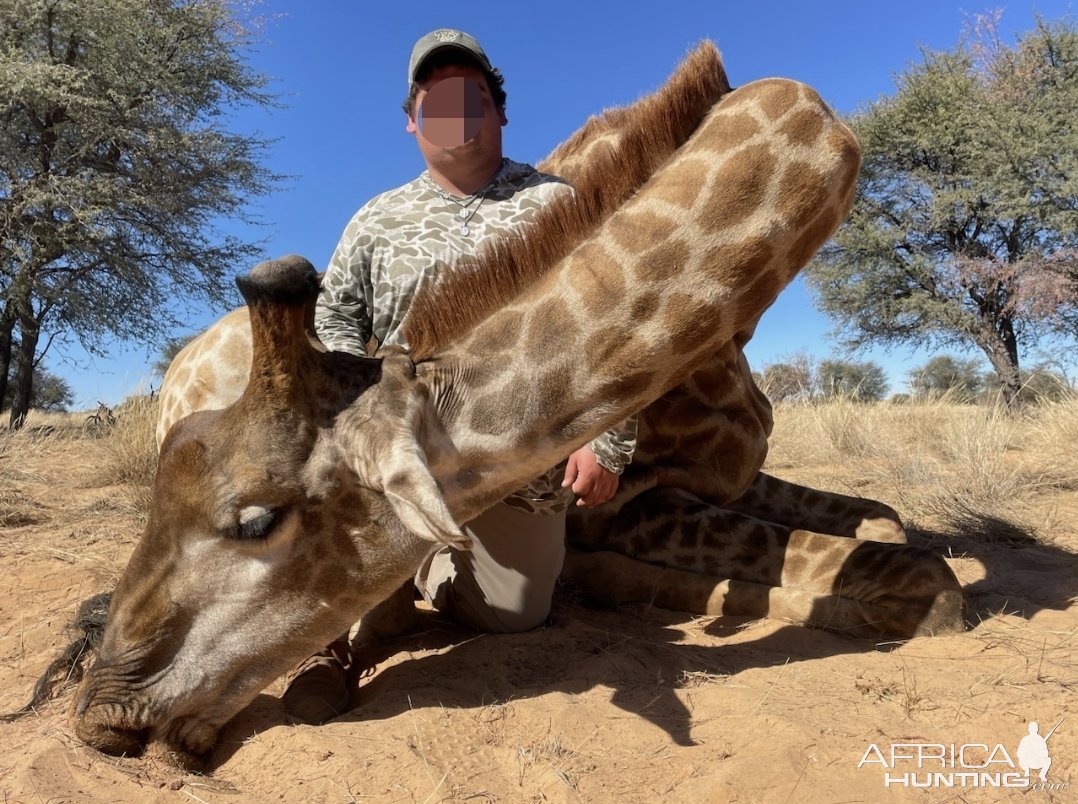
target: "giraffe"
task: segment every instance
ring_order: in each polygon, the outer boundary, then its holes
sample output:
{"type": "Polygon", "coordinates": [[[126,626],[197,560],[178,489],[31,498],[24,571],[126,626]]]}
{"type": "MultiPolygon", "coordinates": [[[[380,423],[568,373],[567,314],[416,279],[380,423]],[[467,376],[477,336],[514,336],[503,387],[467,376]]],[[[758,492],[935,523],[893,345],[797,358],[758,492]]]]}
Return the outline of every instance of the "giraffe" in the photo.
{"type": "MultiPolygon", "coordinates": [[[[837,226],[849,209],[860,156],[855,139],[809,87],[775,78],[729,91],[716,50],[707,44],[691,55],[662,90],[627,110],[616,145],[600,152],[578,178],[576,197],[553,203],[524,235],[493,244],[473,265],[416,299],[406,335],[412,352],[382,348],[373,359],[323,351],[309,335],[318,275],[298,256],[262,263],[238,283],[248,305],[250,369],[241,391],[223,409],[194,408],[228,399],[229,391],[194,375],[195,364],[234,347],[219,329],[168,372],[201,399],[184,416],[183,391],[162,392],[164,430],[148,523],[114,592],[100,653],[75,694],[73,716],[78,737],[107,753],[136,753],[151,739],[166,745],[183,764],[210,750],[221,727],[267,684],[399,589],[434,542],[468,549],[458,522],[466,521],[603,430],[689,381],[727,344],[741,336],[837,226]]],[[[891,567],[913,561],[904,544],[885,547],[836,590],[901,595],[887,581],[891,567]]],[[[853,606],[835,614],[864,625],[866,613],[853,606]]],[[[939,582],[935,594],[946,605],[953,590],[939,582]]],[[[851,563],[831,547],[826,562],[851,563]]],[[[811,572],[818,556],[795,556],[811,572]]],[[[812,549],[797,543],[791,531],[787,550],[812,549]]]]}
{"type": "MultiPolygon", "coordinates": [[[[906,536],[897,512],[877,501],[809,489],[761,473],[773,424],[770,401],[757,387],[742,349],[754,333],[759,316],[720,349],[701,369],[640,412],[638,446],[615,500],[599,509],[570,509],[567,531],[569,546],[563,579],[613,603],[648,602],[701,614],[737,614],[776,618],[869,636],[909,636],[961,629],[963,609],[957,581],[939,558],[925,551],[903,550],[904,564],[890,560],[889,587],[854,592],[849,579],[854,561],[865,566],[876,552],[886,556],[891,549],[833,539],[833,535],[877,542],[905,544],[906,536]],[[818,560],[783,577],[777,570],[787,552],[818,556],[818,560]],[[943,589],[947,602],[936,602],[943,589]],[[846,593],[835,594],[846,583],[846,593]]],[[[628,111],[616,108],[592,119],[540,163],[538,168],[577,184],[579,173],[596,154],[616,149],[628,111]]]]}

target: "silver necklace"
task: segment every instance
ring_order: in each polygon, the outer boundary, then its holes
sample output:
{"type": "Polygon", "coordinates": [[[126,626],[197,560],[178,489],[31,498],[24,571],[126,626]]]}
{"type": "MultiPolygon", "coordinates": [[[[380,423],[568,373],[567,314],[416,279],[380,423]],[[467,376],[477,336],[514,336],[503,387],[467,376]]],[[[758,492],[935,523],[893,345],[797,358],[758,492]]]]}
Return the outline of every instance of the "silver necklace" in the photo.
{"type": "Polygon", "coordinates": [[[444,191],[426,172],[425,178],[434,191],[448,204],[455,206],[458,210],[455,215],[459,228],[459,234],[463,237],[468,237],[471,231],[469,223],[479,210],[486,198],[486,192],[493,184],[501,171],[499,169],[486,185],[476,192],[461,200],[444,191]]]}

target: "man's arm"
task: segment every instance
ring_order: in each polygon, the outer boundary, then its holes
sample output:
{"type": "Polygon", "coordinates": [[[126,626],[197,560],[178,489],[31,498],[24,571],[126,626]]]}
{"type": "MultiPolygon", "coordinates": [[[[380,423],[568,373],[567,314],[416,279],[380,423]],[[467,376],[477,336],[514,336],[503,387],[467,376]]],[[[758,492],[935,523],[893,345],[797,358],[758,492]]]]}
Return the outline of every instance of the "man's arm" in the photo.
{"type": "Polygon", "coordinates": [[[321,283],[321,290],[315,307],[315,329],[319,338],[328,350],[345,352],[358,356],[366,356],[366,346],[372,336],[371,312],[367,303],[370,283],[370,255],[355,246],[357,232],[361,224],[361,217],[358,213],[347,226],[332,256],[321,283]]]}

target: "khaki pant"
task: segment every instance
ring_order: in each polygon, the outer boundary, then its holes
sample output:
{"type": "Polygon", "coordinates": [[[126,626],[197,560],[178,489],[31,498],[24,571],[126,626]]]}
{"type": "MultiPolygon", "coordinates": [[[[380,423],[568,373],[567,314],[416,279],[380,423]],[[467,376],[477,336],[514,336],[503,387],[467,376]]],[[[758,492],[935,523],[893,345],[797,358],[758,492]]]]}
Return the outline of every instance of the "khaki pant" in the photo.
{"type": "Polygon", "coordinates": [[[553,591],[564,561],[566,511],[545,515],[531,514],[501,502],[465,525],[464,530],[475,539],[473,551],[461,551],[445,547],[432,551],[416,574],[416,585],[422,595],[434,608],[452,617],[461,624],[478,631],[510,633],[525,631],[541,625],[549,615],[553,591]]]}

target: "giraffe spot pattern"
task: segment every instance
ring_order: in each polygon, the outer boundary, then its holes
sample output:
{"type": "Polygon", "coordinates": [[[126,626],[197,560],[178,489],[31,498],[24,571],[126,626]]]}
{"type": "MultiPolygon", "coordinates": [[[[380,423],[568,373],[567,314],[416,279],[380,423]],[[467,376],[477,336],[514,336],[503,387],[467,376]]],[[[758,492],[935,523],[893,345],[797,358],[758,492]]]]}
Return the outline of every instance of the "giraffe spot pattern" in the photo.
{"type": "Polygon", "coordinates": [[[551,298],[529,313],[524,343],[525,350],[531,360],[541,363],[560,358],[573,349],[580,339],[580,328],[573,317],[565,301],[559,298],[551,298]]]}
{"type": "Polygon", "coordinates": [[[538,399],[537,403],[540,409],[551,411],[556,414],[565,407],[569,396],[568,390],[571,386],[572,380],[572,373],[568,365],[562,364],[546,371],[541,374],[536,385],[538,399]]]}
{"type": "Polygon", "coordinates": [[[640,364],[642,356],[648,354],[648,346],[642,338],[635,334],[628,334],[621,328],[601,333],[589,342],[586,349],[587,361],[593,372],[602,372],[614,375],[629,373],[640,364]]]}
{"type": "Polygon", "coordinates": [[[510,311],[502,311],[493,316],[484,327],[481,334],[484,340],[484,347],[496,353],[504,353],[516,348],[523,328],[523,318],[518,312],[510,311]],[[487,332],[488,328],[499,335],[495,338],[489,338],[487,332]]]}
{"type": "Polygon", "coordinates": [[[739,304],[739,311],[743,317],[758,316],[778,294],[784,286],[783,278],[771,272],[762,271],[751,283],[748,290],[739,304]]]}
{"type": "MultiPolygon", "coordinates": [[[[775,254],[768,242],[762,238],[753,238],[742,241],[717,245],[708,251],[704,258],[704,264],[714,273],[722,277],[724,282],[736,287],[749,286],[764,275],[775,254]]],[[[771,300],[752,299],[755,306],[771,300]]]]}
{"type": "Polygon", "coordinates": [[[649,188],[649,197],[688,210],[694,205],[706,183],[702,178],[708,167],[706,161],[695,159],[684,159],[663,172],[662,181],[657,183],[653,188],[649,188]]]}
{"type": "Polygon", "coordinates": [[[679,275],[688,262],[692,253],[687,243],[680,239],[670,238],[642,254],[636,264],[634,271],[637,278],[643,282],[664,283],[669,281],[679,275]]]}
{"type": "Polygon", "coordinates": [[[720,318],[719,306],[685,293],[670,294],[664,318],[664,327],[668,334],[671,350],[676,354],[690,353],[713,340],[713,333],[720,318]]]}
{"type": "Polygon", "coordinates": [[[651,290],[636,294],[633,299],[631,309],[631,315],[634,321],[638,324],[646,323],[652,319],[658,311],[662,300],[659,291],[655,290],[651,290]]]}
{"type": "Polygon", "coordinates": [[[824,206],[828,204],[830,196],[830,188],[825,175],[818,169],[804,162],[790,164],[782,173],[779,183],[777,213],[792,230],[799,229],[819,214],[824,206]]]}
{"type": "Polygon", "coordinates": [[[701,139],[722,144],[718,147],[725,149],[731,149],[760,134],[762,130],[760,123],[750,114],[746,112],[717,112],[710,116],[701,127],[699,134],[701,139]]]}
{"type": "Polygon", "coordinates": [[[611,305],[625,294],[625,280],[621,272],[597,271],[596,267],[608,264],[610,259],[599,242],[588,242],[574,252],[570,259],[567,270],[570,287],[577,293],[584,312],[589,318],[595,318],[611,309],[611,305]]]}
{"type": "Polygon", "coordinates": [[[826,119],[820,111],[813,109],[802,109],[794,112],[787,116],[776,132],[783,136],[793,145],[809,147],[813,145],[819,138],[825,129],[826,119]]]}
{"type": "Polygon", "coordinates": [[[527,410],[527,396],[531,389],[517,384],[506,393],[488,392],[481,395],[474,401],[468,420],[468,425],[472,432],[482,435],[499,436],[508,433],[516,426],[503,412],[507,410],[527,410]]]}
{"type": "Polygon", "coordinates": [[[714,178],[709,184],[710,197],[699,217],[699,225],[707,232],[723,232],[744,222],[763,207],[779,162],[765,145],[748,149],[735,159],[729,159],[716,170],[714,178]]]}
{"type": "Polygon", "coordinates": [[[638,371],[627,375],[618,377],[602,385],[598,393],[600,398],[607,399],[638,398],[647,396],[647,392],[655,378],[655,373],[651,371],[638,371]]]}
{"type": "Polygon", "coordinates": [[[664,244],[671,239],[679,227],[679,222],[672,218],[658,213],[636,204],[631,211],[626,211],[610,219],[605,227],[604,238],[617,244],[618,248],[634,255],[640,255],[653,250],[657,244],[664,244]]]}
{"type": "Polygon", "coordinates": [[[824,243],[833,231],[835,227],[835,217],[825,209],[791,247],[789,254],[789,260],[791,264],[798,265],[806,263],[824,243]]]}
{"type": "Polygon", "coordinates": [[[752,84],[751,90],[760,108],[771,120],[777,120],[798,104],[800,97],[800,85],[785,80],[765,79],[752,84]]]}

